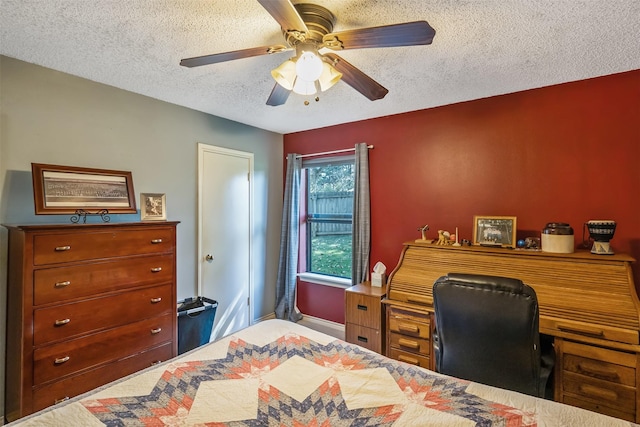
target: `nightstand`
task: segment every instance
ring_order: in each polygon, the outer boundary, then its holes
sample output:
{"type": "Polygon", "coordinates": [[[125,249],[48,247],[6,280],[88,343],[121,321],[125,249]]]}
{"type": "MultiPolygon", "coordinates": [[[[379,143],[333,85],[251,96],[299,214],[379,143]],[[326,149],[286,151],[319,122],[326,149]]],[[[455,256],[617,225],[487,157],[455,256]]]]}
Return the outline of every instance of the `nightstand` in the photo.
{"type": "Polygon", "coordinates": [[[356,344],[381,354],[383,354],[384,330],[382,327],[383,321],[383,317],[381,300],[386,296],[386,286],[380,287],[372,287],[369,282],[364,282],[345,289],[345,341],[356,344]]]}

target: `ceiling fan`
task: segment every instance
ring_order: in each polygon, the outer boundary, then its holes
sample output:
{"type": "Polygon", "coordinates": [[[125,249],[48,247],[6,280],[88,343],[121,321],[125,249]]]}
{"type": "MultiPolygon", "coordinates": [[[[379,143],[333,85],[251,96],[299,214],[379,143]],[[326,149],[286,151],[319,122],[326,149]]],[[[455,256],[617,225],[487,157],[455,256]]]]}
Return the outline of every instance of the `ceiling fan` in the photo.
{"type": "Polygon", "coordinates": [[[324,91],[341,79],[370,100],[382,99],[389,91],[353,65],[334,53],[319,53],[320,49],[334,50],[422,45],[431,44],[436,32],[426,21],[419,21],[336,32],[332,32],[337,17],[330,11],[319,5],[304,3],[293,4],[290,0],[257,0],[281,26],[287,45],[265,46],[183,59],[179,65],[187,67],[194,67],[250,57],[295,50],[297,54],[270,72],[276,81],[266,105],[277,106],[285,103],[291,91],[305,95],[314,95],[318,89],[324,91]]]}

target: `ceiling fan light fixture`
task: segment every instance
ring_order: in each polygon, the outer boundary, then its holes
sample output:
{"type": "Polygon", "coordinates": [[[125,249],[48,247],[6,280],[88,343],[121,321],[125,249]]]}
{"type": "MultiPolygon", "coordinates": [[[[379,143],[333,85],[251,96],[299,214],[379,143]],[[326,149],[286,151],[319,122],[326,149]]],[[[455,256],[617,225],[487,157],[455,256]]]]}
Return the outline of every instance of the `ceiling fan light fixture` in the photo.
{"type": "Polygon", "coordinates": [[[327,90],[337,83],[342,77],[342,73],[337,70],[330,64],[326,62],[323,62],[323,70],[318,80],[320,87],[321,91],[323,92],[327,90]]]}
{"type": "Polygon", "coordinates": [[[307,81],[303,79],[298,77],[295,81],[293,88],[293,92],[302,95],[312,95],[317,93],[316,81],[307,81]]]}
{"type": "Polygon", "coordinates": [[[303,51],[297,60],[295,65],[297,77],[308,82],[313,82],[319,79],[323,71],[323,62],[318,55],[310,51],[303,51]]]}
{"type": "Polygon", "coordinates": [[[289,59],[276,68],[271,71],[271,74],[275,81],[283,87],[288,90],[292,90],[296,79],[296,65],[293,60],[289,59]]]}

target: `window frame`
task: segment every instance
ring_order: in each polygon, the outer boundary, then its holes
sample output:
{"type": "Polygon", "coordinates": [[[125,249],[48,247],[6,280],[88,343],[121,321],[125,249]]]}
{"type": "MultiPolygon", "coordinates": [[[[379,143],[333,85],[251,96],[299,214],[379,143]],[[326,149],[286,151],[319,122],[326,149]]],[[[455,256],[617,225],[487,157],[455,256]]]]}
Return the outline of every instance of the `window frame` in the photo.
{"type": "MultiPolygon", "coordinates": [[[[299,279],[306,282],[343,288],[348,287],[352,285],[352,277],[347,278],[308,271],[309,259],[311,249],[310,232],[310,225],[312,221],[308,221],[308,177],[309,173],[307,169],[326,166],[336,166],[348,164],[355,165],[355,155],[348,155],[303,159],[302,166],[303,171],[300,188],[301,206],[300,219],[300,234],[299,257],[300,270],[298,274],[299,279]]],[[[335,220],[344,223],[344,217],[335,220]]],[[[353,229],[351,235],[351,241],[353,245],[353,229]]],[[[354,223],[352,214],[350,224],[354,223]]]]}

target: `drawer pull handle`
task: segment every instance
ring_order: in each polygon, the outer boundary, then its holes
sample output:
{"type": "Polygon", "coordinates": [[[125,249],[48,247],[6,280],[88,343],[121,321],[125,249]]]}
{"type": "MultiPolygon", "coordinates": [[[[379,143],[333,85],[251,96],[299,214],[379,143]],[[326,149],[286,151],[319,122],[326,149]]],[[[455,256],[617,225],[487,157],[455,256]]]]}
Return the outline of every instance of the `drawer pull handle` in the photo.
{"type": "Polygon", "coordinates": [[[55,247],[55,251],[61,252],[63,251],[67,251],[71,249],[71,246],[57,246],[59,247],[55,247]]]}
{"type": "Polygon", "coordinates": [[[582,384],[579,389],[583,393],[589,396],[599,398],[606,399],[610,401],[618,401],[618,395],[615,391],[609,390],[604,389],[586,384],[582,384]]]}
{"type": "Polygon", "coordinates": [[[358,341],[365,342],[363,343],[368,343],[368,339],[365,337],[361,336],[357,336],[358,341]]]}
{"type": "Polygon", "coordinates": [[[54,402],[54,404],[56,404],[69,400],[70,398],[69,396],[65,396],[65,397],[59,399],[55,399],[54,402]]]}
{"type": "Polygon", "coordinates": [[[54,286],[56,288],[63,288],[70,285],[72,283],[69,281],[65,281],[61,282],[56,282],[54,286]]]}
{"type": "Polygon", "coordinates": [[[358,310],[362,310],[367,311],[368,309],[368,307],[364,305],[358,304],[357,307],[358,310]]]}
{"type": "Polygon", "coordinates": [[[398,355],[398,360],[408,363],[418,366],[419,366],[419,360],[415,358],[409,357],[402,354],[398,355]]]}
{"type": "Polygon", "coordinates": [[[398,323],[398,329],[401,331],[409,332],[414,333],[418,333],[419,331],[418,325],[398,323]]]}
{"type": "Polygon", "coordinates": [[[419,344],[417,341],[400,338],[398,342],[399,345],[403,347],[414,348],[412,349],[417,349],[419,348],[419,344]]]}
{"type": "Polygon", "coordinates": [[[161,360],[157,360],[152,362],[151,362],[150,366],[154,366],[159,364],[163,362],[161,360]]]}
{"type": "Polygon", "coordinates": [[[152,239],[151,242],[153,244],[157,244],[162,243],[163,240],[161,239],[152,239]]]}
{"type": "Polygon", "coordinates": [[[619,379],[619,375],[618,372],[611,368],[607,369],[606,367],[584,362],[577,365],[579,371],[582,373],[600,378],[612,380],[619,379]]]}
{"type": "Polygon", "coordinates": [[[67,324],[70,322],[70,318],[65,318],[67,319],[60,319],[55,321],[54,324],[56,326],[62,326],[67,324]]]}
{"type": "Polygon", "coordinates": [[[156,329],[151,329],[151,334],[157,334],[161,332],[162,330],[162,328],[154,328],[156,329]]]}
{"type": "Polygon", "coordinates": [[[162,267],[153,267],[155,268],[151,268],[151,272],[155,273],[158,272],[162,271],[162,267]]]}
{"type": "Polygon", "coordinates": [[[559,330],[564,332],[573,333],[590,336],[597,337],[604,337],[604,330],[597,330],[585,329],[572,326],[558,325],[559,330]]]}
{"type": "Polygon", "coordinates": [[[70,360],[70,357],[68,356],[67,356],[60,358],[56,358],[54,362],[57,365],[62,364],[70,360]]]}
{"type": "Polygon", "coordinates": [[[158,303],[162,301],[162,298],[160,297],[156,297],[158,298],[153,298],[149,301],[154,304],[158,303]]]}

